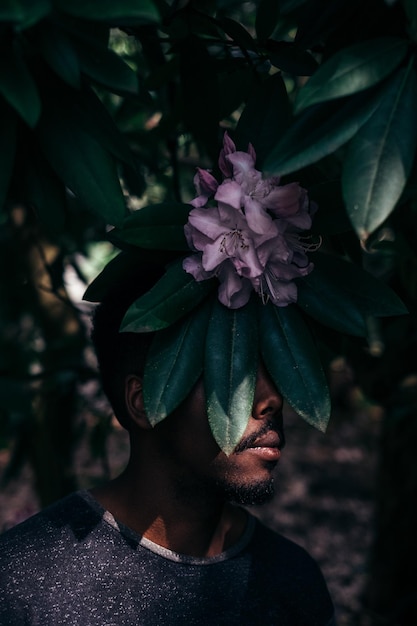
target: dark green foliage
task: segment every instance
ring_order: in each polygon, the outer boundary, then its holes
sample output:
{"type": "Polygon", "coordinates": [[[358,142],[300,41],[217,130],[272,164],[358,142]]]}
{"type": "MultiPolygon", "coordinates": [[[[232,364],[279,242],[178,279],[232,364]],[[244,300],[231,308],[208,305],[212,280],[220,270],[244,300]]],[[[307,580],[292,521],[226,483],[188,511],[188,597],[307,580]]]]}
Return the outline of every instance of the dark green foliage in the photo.
{"type": "Polygon", "coordinates": [[[139,247],[152,249],[189,251],[184,234],[184,225],[187,220],[190,209],[189,205],[177,203],[163,203],[146,207],[129,215],[124,221],[121,229],[114,229],[111,233],[111,238],[119,247],[123,247],[120,242],[125,242],[139,247]]]}
{"type": "Polygon", "coordinates": [[[258,345],[254,300],[239,311],[227,309],[215,299],[207,331],[204,367],[204,383],[206,394],[208,418],[213,435],[220,448],[228,454],[232,452],[245,430],[252,409],[258,364],[258,345]]]}
{"type": "Polygon", "coordinates": [[[121,332],[150,332],[160,330],[169,326],[194,308],[213,288],[213,280],[196,282],[192,276],[184,271],[182,267],[182,259],[169,266],[163,277],[156,283],[154,287],[143,296],[134,302],[128,310],[121,324],[121,332]]]}
{"type": "Polygon", "coordinates": [[[148,354],[144,378],[144,396],[145,406],[150,422],[154,425],[172,413],[186,397],[201,375],[203,370],[207,328],[211,307],[211,301],[206,301],[194,315],[187,316],[178,323],[155,335],[148,354]]]}
{"type": "Polygon", "coordinates": [[[261,354],[272,377],[280,391],[297,412],[310,423],[321,430],[325,431],[330,415],[330,399],[325,375],[321,365],[313,339],[302,317],[294,305],[289,306],[281,309],[269,304],[260,308],[261,354]]]}
{"type": "Polygon", "coordinates": [[[52,501],[74,486],[71,480],[71,447],[77,436],[75,414],[92,399],[78,396],[77,383],[97,376],[85,358],[86,338],[81,313],[67,294],[65,272],[69,266],[84,281],[81,262],[95,244],[110,240],[125,251],[110,263],[88,290],[85,299],[97,302],[133,265],[151,263],[168,270],[151,292],[136,301],[125,316],[122,331],[161,331],[151,350],[145,388],[147,407],[155,424],[180,403],[204,368],[210,424],[220,447],[229,452],[243,431],[252,400],[257,362],[257,332],[264,361],[286,398],[305,419],[324,430],[330,411],[325,369],[318,354],[347,355],[365,389],[377,399],[390,398],[415,370],[415,358],[396,360],[396,354],[415,354],[417,281],[416,90],[417,14],[413,0],[391,3],[380,0],[263,0],[253,4],[214,0],[179,3],[152,1],[21,0],[0,3],[0,236],[1,244],[0,299],[0,441],[15,441],[14,469],[25,457],[32,463],[43,502],[52,501]],[[217,169],[217,157],[225,129],[243,151],[251,142],[257,152],[259,170],[302,184],[319,207],[313,221],[314,243],[321,238],[323,252],[309,255],[317,268],[298,283],[299,303],[281,310],[257,300],[243,314],[227,310],[216,301],[217,279],[198,283],[183,271],[180,256],[188,253],[183,228],[195,192],[192,182],[196,167],[217,169]],[[374,344],[384,348],[381,357],[372,356],[374,344]],[[179,372],[188,378],[188,386],[179,385],[179,372]],[[405,301],[410,316],[390,287],[405,301]],[[204,342],[206,324],[210,351],[204,342]]]}

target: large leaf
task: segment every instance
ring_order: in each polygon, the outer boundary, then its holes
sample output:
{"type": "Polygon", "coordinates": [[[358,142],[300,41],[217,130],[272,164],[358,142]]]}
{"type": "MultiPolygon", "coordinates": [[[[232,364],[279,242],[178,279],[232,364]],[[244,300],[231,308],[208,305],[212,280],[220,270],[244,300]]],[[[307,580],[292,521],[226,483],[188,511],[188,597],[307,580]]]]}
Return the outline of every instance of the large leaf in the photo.
{"type": "Polygon", "coordinates": [[[202,41],[195,36],[191,36],[182,42],[180,53],[180,74],[184,113],[184,122],[196,139],[203,142],[213,158],[218,155],[218,131],[219,109],[217,75],[214,62],[202,41]]]}
{"type": "Polygon", "coordinates": [[[249,142],[254,145],[257,155],[257,163],[259,167],[268,153],[278,141],[287,128],[290,116],[289,102],[284,82],[280,74],[275,74],[256,87],[253,94],[249,99],[240,118],[236,131],[236,140],[240,148],[246,150],[249,142]]]}
{"type": "Polygon", "coordinates": [[[309,331],[302,317],[294,305],[280,308],[269,303],[260,307],[260,339],[262,356],[267,369],[274,381],[276,386],[296,412],[308,422],[320,430],[325,431],[330,415],[330,401],[328,387],[315,344],[309,331]]]}
{"type": "Polygon", "coordinates": [[[147,206],[134,212],[124,220],[122,228],[112,230],[111,235],[112,240],[116,242],[120,240],[144,248],[189,251],[184,232],[184,225],[187,221],[189,212],[192,207],[190,205],[172,202],[147,206]]]}
{"type": "Polygon", "coordinates": [[[409,24],[408,31],[411,38],[415,43],[417,40],[417,5],[415,0],[402,0],[402,4],[406,13],[408,21],[408,26],[409,24]]]}
{"type": "Polygon", "coordinates": [[[260,0],[257,7],[255,26],[257,35],[260,40],[266,40],[273,32],[278,21],[280,10],[279,3],[275,0],[260,0]]]}
{"type": "Polygon", "coordinates": [[[252,411],[258,362],[258,350],[256,310],[253,302],[238,310],[232,310],[222,306],[216,298],[214,304],[207,332],[204,377],[209,424],[214,437],[219,446],[226,454],[230,454],[243,435],[252,411]]]}
{"type": "Polygon", "coordinates": [[[411,66],[406,70],[402,70],[391,79],[379,107],[350,144],[344,161],[342,178],[343,190],[349,216],[360,238],[365,239],[387,218],[394,208],[404,188],[411,170],[417,143],[417,80],[414,70],[411,66]]]}
{"type": "Polygon", "coordinates": [[[151,290],[134,302],[127,311],[124,317],[120,328],[121,332],[148,332],[160,330],[168,327],[194,308],[204,299],[213,288],[213,280],[198,282],[189,274],[182,269],[182,259],[169,267],[164,275],[151,290]]]}
{"type": "Polygon", "coordinates": [[[285,72],[298,76],[309,76],[314,73],[318,66],[317,62],[312,55],[297,44],[292,42],[268,40],[264,45],[271,62],[274,66],[285,72]]]}
{"type": "Polygon", "coordinates": [[[19,412],[26,416],[31,416],[33,395],[28,383],[24,382],[20,379],[12,378],[9,376],[0,376],[0,409],[3,413],[4,410],[8,411],[19,412]]]}
{"type": "Polygon", "coordinates": [[[264,167],[268,172],[281,175],[296,171],[313,163],[332,153],[350,140],[360,128],[369,118],[378,106],[380,94],[378,89],[378,93],[366,94],[355,96],[342,103],[329,103],[316,105],[296,118],[288,130],[267,156],[264,167]]]}
{"type": "Polygon", "coordinates": [[[372,40],[358,43],[350,47],[342,49],[326,61],[314,74],[300,91],[295,106],[297,112],[313,104],[353,94],[373,86],[389,75],[403,60],[408,50],[408,44],[406,40],[394,37],[383,37],[372,40]]]}
{"type": "MultiPolygon", "coordinates": [[[[49,162],[59,177],[87,208],[101,217],[107,222],[117,226],[121,224],[127,212],[114,161],[111,155],[88,133],[81,128],[71,115],[65,115],[65,110],[58,110],[53,104],[47,107],[39,123],[37,131],[40,144],[49,162]]],[[[70,102],[66,105],[70,108],[70,102]]]]}
{"type": "Polygon", "coordinates": [[[36,0],[35,2],[32,0],[2,0],[0,4],[0,22],[9,22],[15,25],[16,30],[22,30],[32,25],[49,13],[51,9],[51,4],[50,0],[36,0]]]}
{"type": "Polygon", "coordinates": [[[55,102],[63,112],[66,118],[71,118],[74,124],[79,125],[86,132],[92,135],[98,142],[118,159],[124,162],[134,171],[135,169],[133,156],[127,141],[119,130],[110,114],[92,89],[85,87],[77,93],[77,98],[72,97],[74,92],[64,90],[55,92],[55,102]]]}
{"type": "Polygon", "coordinates": [[[75,42],[75,47],[79,58],[81,71],[87,75],[96,82],[113,92],[121,95],[130,94],[137,94],[139,89],[138,78],[135,72],[114,52],[106,47],[97,45],[93,40],[80,39],[75,42]]]}
{"type": "Polygon", "coordinates": [[[80,88],[80,70],[78,56],[67,33],[56,24],[46,20],[40,24],[32,33],[37,45],[49,66],[53,69],[56,74],[72,87],[76,88],[80,88]]]}
{"type": "Polygon", "coordinates": [[[313,218],[311,231],[316,235],[335,234],[352,231],[352,227],[348,216],[347,215],[343,199],[341,184],[340,179],[326,181],[308,187],[309,199],[318,204],[318,209],[313,218]]]}
{"type": "Polygon", "coordinates": [[[229,63],[225,63],[219,62],[218,82],[219,102],[219,119],[223,119],[227,118],[240,108],[241,104],[246,101],[253,85],[255,81],[253,69],[246,64],[241,58],[229,63]]]}
{"type": "Polygon", "coordinates": [[[366,336],[367,330],[366,320],[370,316],[388,316],[401,315],[407,312],[405,306],[392,290],[381,281],[359,267],[332,255],[316,254],[314,258],[315,269],[306,277],[298,280],[298,305],[312,317],[321,323],[341,332],[357,336],[366,336]]]}
{"type": "Polygon", "coordinates": [[[151,424],[156,424],[174,411],[186,397],[203,372],[204,350],[208,320],[211,307],[211,302],[205,302],[199,309],[178,323],[155,334],[147,356],[143,385],[144,398],[146,413],[151,424]]]}
{"type": "Polygon", "coordinates": [[[243,51],[252,50],[256,50],[257,48],[256,44],[249,32],[238,22],[234,20],[227,17],[223,17],[220,21],[223,28],[225,32],[243,51]]]}
{"type": "Polygon", "coordinates": [[[138,268],[143,268],[147,274],[151,265],[152,272],[156,272],[156,268],[160,268],[160,274],[162,273],[166,264],[171,260],[169,254],[158,251],[151,251],[138,248],[132,248],[128,251],[124,251],[120,253],[109,262],[89,286],[84,294],[83,299],[90,302],[101,302],[119,285],[125,281],[134,281],[138,280],[138,268]]]}
{"type": "Polygon", "coordinates": [[[55,0],[54,4],[64,12],[74,16],[95,21],[103,21],[115,24],[119,24],[130,25],[155,23],[159,21],[159,13],[154,3],[150,0],[101,0],[98,4],[96,0],[62,0],[55,0]]]}
{"type": "Polygon", "coordinates": [[[19,114],[27,124],[31,127],[35,126],[39,118],[41,110],[41,102],[35,82],[28,68],[24,59],[22,50],[18,44],[14,43],[9,49],[3,46],[0,50],[0,92],[6,100],[19,114]]]}
{"type": "Polygon", "coordinates": [[[1,140],[0,163],[0,212],[3,207],[3,204],[6,197],[13,168],[16,149],[16,115],[5,102],[0,101],[0,132],[1,140]]]}
{"type": "Polygon", "coordinates": [[[25,200],[34,207],[36,214],[45,225],[47,232],[54,235],[62,233],[64,229],[66,204],[65,197],[65,187],[55,174],[47,161],[40,152],[32,149],[28,153],[28,162],[23,183],[25,190],[25,200]]]}

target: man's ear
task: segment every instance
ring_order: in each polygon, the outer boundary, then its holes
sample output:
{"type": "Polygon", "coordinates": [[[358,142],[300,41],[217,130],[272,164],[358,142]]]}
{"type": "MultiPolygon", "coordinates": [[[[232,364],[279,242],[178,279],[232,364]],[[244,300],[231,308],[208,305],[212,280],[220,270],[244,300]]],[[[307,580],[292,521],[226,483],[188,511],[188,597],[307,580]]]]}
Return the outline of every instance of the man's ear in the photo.
{"type": "Polygon", "coordinates": [[[125,378],[125,400],[128,413],[133,422],[143,429],[150,429],[152,428],[147,418],[144,406],[143,392],[142,377],[131,374],[125,378]]]}

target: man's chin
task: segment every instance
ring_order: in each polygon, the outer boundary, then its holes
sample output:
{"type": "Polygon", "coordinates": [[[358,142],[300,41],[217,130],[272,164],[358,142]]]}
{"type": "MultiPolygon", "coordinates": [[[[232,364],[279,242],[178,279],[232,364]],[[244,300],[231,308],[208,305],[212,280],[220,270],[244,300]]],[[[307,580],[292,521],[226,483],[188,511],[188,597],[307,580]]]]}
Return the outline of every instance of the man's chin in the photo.
{"type": "Polygon", "coordinates": [[[275,492],[274,478],[272,478],[267,481],[259,483],[234,485],[223,485],[223,489],[227,500],[236,504],[247,506],[266,504],[272,500],[275,492]]]}

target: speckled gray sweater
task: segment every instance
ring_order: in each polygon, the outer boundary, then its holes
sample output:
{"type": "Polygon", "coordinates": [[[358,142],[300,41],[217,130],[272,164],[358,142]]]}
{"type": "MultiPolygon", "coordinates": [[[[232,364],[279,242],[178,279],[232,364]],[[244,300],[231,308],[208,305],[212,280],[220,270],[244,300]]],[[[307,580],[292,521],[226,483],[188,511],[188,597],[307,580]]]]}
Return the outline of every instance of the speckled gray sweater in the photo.
{"type": "Polygon", "coordinates": [[[30,625],[47,626],[105,626],[109,625],[150,626],[330,626],[333,622],[333,607],[323,578],[316,564],[303,549],[268,529],[250,516],[244,537],[229,550],[213,558],[197,558],[181,555],[160,547],[118,523],[86,492],[77,492],[0,536],[0,626],[30,625]]]}

